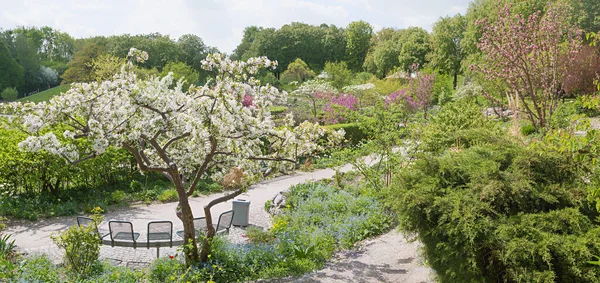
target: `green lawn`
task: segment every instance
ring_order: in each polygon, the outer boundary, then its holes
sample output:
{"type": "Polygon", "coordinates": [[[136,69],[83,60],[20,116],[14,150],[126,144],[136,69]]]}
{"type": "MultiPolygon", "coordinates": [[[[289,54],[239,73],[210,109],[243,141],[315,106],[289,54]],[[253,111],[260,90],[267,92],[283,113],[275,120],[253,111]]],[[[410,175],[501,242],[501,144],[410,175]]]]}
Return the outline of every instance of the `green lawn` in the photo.
{"type": "Polygon", "coordinates": [[[59,85],[59,86],[49,89],[30,96],[22,98],[16,101],[25,102],[35,102],[48,101],[54,96],[67,91],[70,87],[70,85],[59,85]]]}

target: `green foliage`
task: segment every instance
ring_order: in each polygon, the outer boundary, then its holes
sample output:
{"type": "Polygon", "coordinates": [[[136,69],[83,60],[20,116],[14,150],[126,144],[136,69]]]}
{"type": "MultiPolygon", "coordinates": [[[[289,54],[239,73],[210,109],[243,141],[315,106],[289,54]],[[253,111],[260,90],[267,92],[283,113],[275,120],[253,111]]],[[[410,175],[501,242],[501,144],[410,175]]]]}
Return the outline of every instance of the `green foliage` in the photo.
{"type": "Polygon", "coordinates": [[[183,272],[186,268],[184,263],[176,259],[166,258],[161,258],[154,261],[148,270],[148,279],[152,282],[179,282],[179,278],[183,272]]]}
{"type": "Polygon", "coordinates": [[[14,240],[10,240],[11,236],[10,234],[4,234],[0,233],[0,259],[10,260],[11,259],[15,256],[16,248],[15,243],[14,245],[14,240]]]}
{"type": "MultiPolygon", "coordinates": [[[[247,227],[245,235],[249,242],[250,242],[254,244],[272,244],[275,240],[276,239],[273,234],[256,227],[247,227]]],[[[266,203],[265,206],[266,208],[266,203]]]]}
{"type": "Polygon", "coordinates": [[[114,190],[110,195],[110,202],[114,204],[119,204],[125,201],[126,197],[127,197],[126,193],[120,190],[114,190]]]}
{"type": "Polygon", "coordinates": [[[109,203],[114,203],[111,196],[111,192],[118,189],[126,193],[127,197],[135,199],[126,185],[133,179],[140,179],[144,178],[152,182],[159,182],[158,176],[153,175],[143,177],[136,173],[136,169],[132,164],[131,156],[124,150],[109,149],[103,156],[74,165],[68,164],[60,158],[44,152],[36,153],[24,152],[18,148],[18,142],[24,138],[23,132],[16,130],[10,130],[0,127],[0,183],[0,215],[3,215],[34,220],[40,217],[71,215],[86,211],[96,206],[105,206],[109,203]]]}
{"type": "Polygon", "coordinates": [[[55,265],[51,261],[48,257],[44,256],[41,256],[28,259],[21,263],[18,269],[22,272],[18,275],[18,279],[22,282],[61,282],[60,278],[60,274],[55,265]]]}
{"type": "MultiPolygon", "coordinates": [[[[79,274],[75,274],[61,266],[55,266],[47,256],[35,256],[30,258],[26,258],[19,263],[9,278],[13,280],[9,282],[67,282],[90,283],[111,283],[118,282],[129,283],[146,282],[144,271],[136,270],[122,266],[114,266],[108,262],[96,262],[91,273],[86,275],[79,274]]],[[[5,273],[0,273],[0,279],[3,279],[2,275],[9,275],[5,273]]],[[[2,269],[0,264],[0,271],[2,269]]]]}
{"type": "Polygon", "coordinates": [[[299,82],[303,82],[310,79],[314,78],[316,75],[301,58],[297,58],[294,62],[290,63],[286,69],[281,76],[282,83],[289,83],[294,81],[299,82]]]}
{"type": "Polygon", "coordinates": [[[344,61],[340,62],[329,62],[325,63],[324,71],[331,76],[331,85],[337,89],[341,89],[345,86],[349,85],[353,77],[352,72],[348,69],[348,65],[344,61]]]}
{"type": "Polygon", "coordinates": [[[174,189],[166,189],[168,190],[164,190],[158,197],[158,200],[162,202],[170,202],[177,201],[178,199],[178,195],[176,190],[174,189]]]}
{"type": "Polygon", "coordinates": [[[400,42],[402,42],[399,54],[398,59],[400,69],[407,72],[410,72],[415,64],[418,66],[424,66],[427,61],[426,56],[431,50],[429,33],[425,29],[418,27],[409,27],[400,34],[400,42]]]}
{"type": "Polygon", "coordinates": [[[480,108],[472,102],[453,102],[445,105],[436,115],[432,115],[430,123],[424,126],[418,134],[421,143],[419,149],[428,152],[440,152],[452,147],[456,149],[472,147],[474,145],[495,142],[503,139],[501,129],[492,121],[487,119],[483,114],[480,108]]]}
{"type": "Polygon", "coordinates": [[[99,82],[111,79],[114,76],[121,70],[121,68],[126,62],[125,58],[121,58],[108,54],[102,54],[95,58],[92,58],[89,64],[91,68],[90,74],[93,79],[99,82]]]}
{"type": "Polygon", "coordinates": [[[366,56],[368,51],[370,41],[373,34],[373,29],[370,24],[363,21],[356,21],[350,23],[347,27],[345,32],[346,36],[346,47],[347,61],[350,69],[354,71],[359,71],[363,65],[366,56]]]}
{"type": "Polygon", "coordinates": [[[0,40],[0,89],[4,89],[14,87],[18,88],[22,86],[24,82],[24,71],[23,67],[18,64],[13,57],[10,52],[6,44],[3,40],[0,40]]]}
{"type": "Polygon", "coordinates": [[[526,125],[521,126],[520,131],[523,136],[528,136],[534,134],[536,131],[535,127],[530,123],[524,124],[526,125]]]}
{"type": "Polygon", "coordinates": [[[0,97],[5,101],[15,101],[18,97],[18,91],[15,89],[17,88],[6,88],[0,93],[0,97]]]}
{"type": "Polygon", "coordinates": [[[85,277],[91,274],[95,265],[98,261],[100,249],[99,245],[100,243],[97,227],[98,223],[100,223],[102,218],[99,214],[94,214],[94,225],[90,225],[86,227],[73,226],[63,232],[59,235],[52,236],[53,240],[58,247],[64,250],[64,263],[68,270],[79,276],[85,277]]]}
{"type": "Polygon", "coordinates": [[[327,61],[340,61],[345,59],[346,49],[346,38],[344,29],[331,25],[323,24],[319,26],[315,26],[297,22],[291,22],[293,23],[284,25],[279,29],[251,26],[246,28],[241,42],[234,52],[233,56],[240,60],[246,60],[251,57],[260,56],[267,56],[269,59],[278,61],[278,70],[286,70],[289,64],[298,58],[302,59],[312,70],[321,70],[327,61]]]}
{"type": "Polygon", "coordinates": [[[437,104],[441,106],[447,103],[451,102],[454,96],[454,90],[452,80],[450,76],[443,74],[437,74],[436,73],[432,92],[433,91],[437,104]]]}
{"type": "Polygon", "coordinates": [[[283,113],[289,109],[285,106],[270,106],[269,108],[271,115],[278,115],[283,113]]]}
{"type": "Polygon", "coordinates": [[[63,79],[62,84],[69,84],[75,82],[86,82],[93,81],[94,77],[92,73],[92,66],[91,64],[93,59],[98,57],[104,53],[104,48],[97,44],[91,42],[85,44],[79,49],[74,53],[72,58],[68,64],[68,69],[62,74],[61,78],[63,79]]]}
{"type": "Polygon", "coordinates": [[[367,136],[361,127],[360,123],[349,123],[347,124],[338,124],[328,125],[324,126],[324,128],[336,131],[342,128],[345,132],[345,139],[349,145],[356,145],[365,140],[367,136]]]}
{"type": "Polygon", "coordinates": [[[443,73],[453,77],[453,88],[457,89],[457,76],[462,73],[461,69],[463,60],[466,56],[466,52],[463,49],[460,44],[464,37],[464,33],[467,26],[467,20],[463,15],[458,14],[452,17],[445,17],[441,18],[434,24],[431,38],[432,52],[428,54],[431,64],[434,68],[439,70],[443,73]]]}
{"type": "Polygon", "coordinates": [[[279,278],[299,275],[321,267],[336,249],[351,247],[355,242],[381,233],[390,228],[391,218],[375,198],[353,194],[317,183],[309,183],[292,187],[287,194],[289,206],[282,215],[275,217],[272,229],[267,232],[254,228],[248,228],[246,232],[249,242],[244,244],[233,244],[220,237],[213,238],[212,253],[207,264],[201,267],[197,280],[213,280],[217,282],[234,282],[254,280],[260,278],[279,278]]]}
{"type": "MultiPolygon", "coordinates": [[[[594,219],[597,214],[586,200],[584,187],[572,158],[549,147],[531,149],[523,147],[506,139],[490,138],[494,132],[463,119],[453,109],[454,115],[432,122],[444,125],[446,133],[461,133],[451,135],[452,139],[461,140],[463,145],[470,145],[449,151],[444,150],[454,144],[450,141],[435,144],[436,154],[423,154],[409,167],[400,171],[396,176],[394,186],[385,193],[388,203],[399,215],[400,225],[405,232],[418,234],[425,247],[426,259],[437,272],[441,282],[598,282],[600,270],[586,263],[600,252],[600,244],[597,240],[600,228],[594,219]],[[471,124],[464,128],[452,126],[465,123],[471,124]]],[[[478,119],[479,124],[489,124],[478,119]]],[[[448,115],[440,113],[438,117],[448,115]]]]}
{"type": "Polygon", "coordinates": [[[172,71],[175,84],[182,78],[185,82],[182,89],[187,90],[191,84],[197,84],[199,80],[199,75],[197,71],[193,69],[189,66],[182,62],[171,62],[166,64],[162,71],[160,75],[165,76],[172,71]]]}
{"type": "Polygon", "coordinates": [[[58,95],[67,91],[70,87],[69,85],[61,85],[54,87],[29,96],[24,97],[18,100],[18,101],[23,102],[37,102],[48,101],[54,96],[58,95]]]}

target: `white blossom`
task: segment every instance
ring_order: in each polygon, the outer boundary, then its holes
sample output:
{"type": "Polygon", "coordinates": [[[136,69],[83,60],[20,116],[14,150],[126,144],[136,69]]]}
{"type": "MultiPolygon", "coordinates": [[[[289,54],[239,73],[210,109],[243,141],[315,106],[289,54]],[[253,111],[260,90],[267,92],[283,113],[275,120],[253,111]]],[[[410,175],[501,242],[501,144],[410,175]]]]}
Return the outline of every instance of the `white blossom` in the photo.
{"type": "MultiPolygon", "coordinates": [[[[10,106],[23,126],[31,135],[18,145],[21,149],[33,152],[45,151],[62,156],[72,162],[80,158],[101,154],[111,147],[130,147],[144,155],[144,164],[150,167],[166,167],[170,166],[160,153],[164,152],[186,178],[191,178],[201,165],[211,156],[210,163],[216,178],[234,166],[241,166],[247,172],[258,172],[262,164],[255,159],[293,159],[323,148],[317,141],[325,134],[325,130],[316,124],[305,122],[294,128],[290,115],[285,127],[276,127],[269,111],[269,106],[278,101],[285,101],[287,94],[269,85],[261,86],[253,76],[262,68],[276,68],[278,62],[262,57],[249,59],[245,62],[232,60],[221,54],[210,54],[202,63],[203,69],[215,71],[219,74],[207,85],[183,91],[181,82],[172,87],[173,75],[169,74],[163,78],[153,77],[143,80],[136,77],[132,69],[126,66],[109,81],[74,84],[64,95],[54,97],[47,103],[16,103],[10,106]],[[74,145],[74,139],[85,138],[89,141],[89,148],[74,145]],[[252,95],[252,107],[247,107],[242,104],[245,94],[252,95]],[[55,125],[62,125],[61,141],[50,130],[56,130],[55,125]],[[264,152],[265,140],[269,141],[268,153],[264,152]]],[[[131,48],[128,58],[147,60],[147,53],[131,48]]],[[[267,165],[279,168],[292,168],[293,164],[278,162],[264,161],[267,165]]],[[[343,137],[343,131],[328,134],[329,145],[343,137]]],[[[331,86],[325,83],[323,90],[331,86]]]]}

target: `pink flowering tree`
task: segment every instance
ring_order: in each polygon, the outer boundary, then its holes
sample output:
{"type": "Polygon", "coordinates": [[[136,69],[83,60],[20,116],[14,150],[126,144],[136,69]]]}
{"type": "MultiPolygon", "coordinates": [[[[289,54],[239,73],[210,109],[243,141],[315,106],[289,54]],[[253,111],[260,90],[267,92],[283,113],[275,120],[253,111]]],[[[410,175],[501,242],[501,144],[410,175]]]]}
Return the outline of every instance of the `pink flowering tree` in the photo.
{"type": "Polygon", "coordinates": [[[561,57],[572,58],[577,54],[581,47],[581,31],[569,21],[570,7],[562,3],[549,3],[544,16],[539,10],[526,18],[519,14],[512,14],[510,4],[500,9],[497,22],[491,22],[485,19],[477,23],[482,26],[483,33],[477,46],[482,52],[482,63],[470,67],[481,72],[488,81],[503,81],[506,85],[505,95],[511,108],[523,110],[536,129],[544,128],[556,107],[562,92],[561,81],[564,76],[564,69],[560,63],[561,57]]]}
{"type": "Polygon", "coordinates": [[[323,121],[326,124],[334,124],[346,121],[348,116],[349,112],[358,110],[358,99],[354,95],[350,94],[340,93],[339,95],[335,95],[323,96],[322,98],[327,101],[323,109],[324,112],[323,121]]]}
{"type": "Polygon", "coordinates": [[[299,97],[302,99],[307,100],[310,105],[310,113],[312,114],[314,121],[317,121],[318,110],[322,105],[322,103],[325,99],[335,95],[337,91],[330,83],[322,80],[310,80],[303,83],[299,88],[292,92],[292,95],[299,97]]]}
{"type": "Polygon", "coordinates": [[[416,64],[412,66],[414,77],[411,77],[409,84],[409,91],[412,97],[412,102],[414,106],[418,111],[422,111],[424,119],[427,119],[427,110],[432,104],[434,100],[434,94],[433,90],[435,79],[435,74],[429,74],[419,71],[419,66],[420,65],[416,64]]]}
{"type": "MultiPolygon", "coordinates": [[[[53,98],[47,103],[13,103],[2,106],[16,115],[14,123],[31,135],[19,144],[22,149],[32,152],[43,151],[62,156],[70,163],[79,163],[103,154],[109,147],[125,148],[135,159],[141,171],[160,173],[170,180],[177,191],[185,241],[190,248],[184,251],[187,265],[200,259],[206,262],[210,250],[211,240],[215,234],[210,208],[219,203],[232,199],[243,192],[241,169],[251,176],[259,176],[261,167],[257,161],[265,162],[269,167],[279,169],[293,168],[297,157],[321,149],[316,142],[326,131],[316,124],[305,122],[294,128],[290,116],[285,127],[276,127],[268,108],[275,100],[285,99],[285,95],[270,85],[262,85],[252,76],[262,68],[274,68],[277,63],[264,57],[250,59],[245,62],[233,61],[220,54],[208,55],[202,63],[203,69],[217,73],[215,80],[201,87],[192,86],[186,91],[182,90],[182,79],[173,87],[173,76],[155,77],[143,81],[134,74],[132,61],[124,66],[120,72],[108,81],[75,84],[64,94],[53,98]],[[206,236],[199,255],[193,221],[194,216],[187,200],[196,190],[200,180],[211,171],[211,177],[218,180],[230,170],[238,175],[225,179],[224,184],[236,190],[210,201],[203,209],[207,224],[206,236]],[[48,129],[61,124],[62,133],[58,136],[48,129]]],[[[142,61],[147,59],[147,54],[133,49],[128,57],[142,61]]],[[[331,132],[328,136],[332,144],[342,139],[344,132],[331,132]]]]}

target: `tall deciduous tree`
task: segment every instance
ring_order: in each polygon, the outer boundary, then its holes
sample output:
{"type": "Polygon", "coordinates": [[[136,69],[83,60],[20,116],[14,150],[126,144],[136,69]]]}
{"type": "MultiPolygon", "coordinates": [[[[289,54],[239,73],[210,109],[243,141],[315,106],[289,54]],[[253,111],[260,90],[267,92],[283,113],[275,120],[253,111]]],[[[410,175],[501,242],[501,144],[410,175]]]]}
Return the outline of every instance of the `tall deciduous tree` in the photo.
{"type": "Polygon", "coordinates": [[[26,37],[24,34],[20,34],[15,38],[16,52],[16,56],[15,58],[19,64],[23,67],[24,71],[24,83],[23,87],[24,91],[28,92],[34,90],[39,87],[38,72],[40,68],[40,63],[37,49],[35,41],[26,37]]]}
{"type": "Polygon", "coordinates": [[[62,83],[66,84],[76,82],[88,82],[94,80],[94,76],[92,73],[92,60],[98,57],[104,53],[103,47],[92,42],[88,42],[83,45],[78,51],[74,53],[72,58],[68,64],[68,68],[61,76],[63,80],[62,83]]]}
{"type": "Polygon", "coordinates": [[[505,94],[511,107],[515,108],[519,107],[524,111],[536,129],[544,128],[557,105],[561,94],[561,82],[565,69],[559,64],[561,57],[566,56],[571,59],[581,49],[581,32],[577,27],[569,22],[570,8],[562,3],[550,4],[544,16],[540,10],[526,18],[520,14],[512,14],[509,4],[500,10],[497,22],[491,23],[484,20],[479,23],[483,26],[483,34],[478,44],[483,56],[482,65],[472,66],[483,73],[487,79],[492,81],[500,79],[508,86],[505,94]]]}
{"type": "MultiPolygon", "coordinates": [[[[34,152],[42,150],[61,155],[74,164],[103,154],[110,147],[122,147],[131,153],[142,171],[162,173],[172,182],[176,189],[182,214],[185,242],[189,244],[185,257],[188,265],[199,258],[193,222],[193,215],[188,199],[194,192],[202,178],[211,171],[215,179],[237,165],[249,173],[260,173],[260,165],[255,161],[264,161],[269,166],[282,168],[287,166],[278,161],[295,161],[298,156],[306,154],[319,148],[315,141],[324,134],[324,130],[316,124],[306,122],[294,128],[289,124],[285,127],[276,127],[268,109],[274,100],[285,97],[270,85],[261,86],[250,76],[263,67],[273,67],[277,64],[265,58],[252,58],[245,62],[232,61],[221,55],[208,55],[202,66],[218,73],[212,84],[184,92],[179,84],[175,89],[171,87],[172,77],[139,80],[128,67],[110,81],[75,84],[69,91],[45,104],[13,104],[5,106],[18,112],[23,129],[33,134],[19,144],[21,148],[34,152]],[[67,129],[58,137],[51,132],[44,131],[46,127],[62,123],[67,129]],[[87,149],[75,146],[78,139],[86,139],[91,146],[87,149]],[[252,104],[244,104],[246,95],[252,97],[252,104]]],[[[212,239],[215,235],[211,207],[219,203],[229,200],[242,193],[241,189],[213,200],[204,207],[207,229],[200,257],[203,262],[207,260],[212,239]]],[[[147,59],[147,54],[131,49],[129,58],[147,59]]],[[[334,132],[328,136],[340,139],[340,132],[334,132]]]]}
{"type": "Polygon", "coordinates": [[[419,27],[410,27],[402,32],[400,38],[401,46],[398,58],[400,68],[405,71],[410,71],[413,65],[424,66],[427,61],[426,60],[427,55],[431,50],[429,37],[430,37],[429,33],[425,30],[419,27]]]}
{"type": "Polygon", "coordinates": [[[301,58],[297,58],[294,62],[290,63],[287,68],[283,73],[281,79],[283,82],[288,83],[294,81],[299,82],[303,82],[314,77],[316,75],[301,58]]]}
{"type": "Polygon", "coordinates": [[[0,91],[6,88],[20,88],[23,84],[23,79],[24,71],[22,67],[18,64],[11,54],[4,41],[0,40],[0,91]]]}
{"type": "Polygon", "coordinates": [[[455,90],[457,86],[458,75],[461,73],[461,65],[463,60],[467,55],[461,46],[461,41],[463,40],[467,25],[467,22],[465,17],[459,14],[452,17],[443,17],[434,24],[431,38],[432,52],[430,55],[430,62],[434,68],[438,69],[443,73],[453,76],[453,86],[455,90]]]}
{"type": "Polygon", "coordinates": [[[349,68],[354,71],[360,71],[362,67],[366,57],[368,51],[371,38],[373,34],[373,30],[371,25],[366,22],[362,21],[356,21],[349,24],[346,29],[346,44],[347,60],[349,68]]]}

